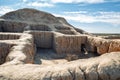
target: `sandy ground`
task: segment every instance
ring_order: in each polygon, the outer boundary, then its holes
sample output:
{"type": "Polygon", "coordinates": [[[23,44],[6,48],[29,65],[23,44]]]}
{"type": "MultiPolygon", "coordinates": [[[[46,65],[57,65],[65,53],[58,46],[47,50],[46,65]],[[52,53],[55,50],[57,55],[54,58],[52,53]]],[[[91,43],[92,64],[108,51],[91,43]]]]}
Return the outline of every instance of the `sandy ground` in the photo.
{"type": "MultiPolygon", "coordinates": [[[[35,64],[46,65],[59,64],[63,64],[69,61],[66,59],[69,59],[69,56],[71,57],[71,55],[68,55],[67,57],[61,56],[63,55],[58,55],[51,49],[41,49],[37,48],[37,51],[34,58],[34,62],[35,64]]],[[[97,56],[92,53],[87,54],[89,53],[82,53],[78,55],[77,54],[77,59],[84,59],[94,57],[97,56]]],[[[76,59],[76,55],[72,55],[72,59],[73,58],[75,57],[76,59]]]]}
{"type": "Polygon", "coordinates": [[[67,60],[59,56],[51,49],[37,49],[37,53],[35,55],[35,62],[33,63],[38,64],[45,65],[49,65],[56,64],[69,62],[67,60]]]}

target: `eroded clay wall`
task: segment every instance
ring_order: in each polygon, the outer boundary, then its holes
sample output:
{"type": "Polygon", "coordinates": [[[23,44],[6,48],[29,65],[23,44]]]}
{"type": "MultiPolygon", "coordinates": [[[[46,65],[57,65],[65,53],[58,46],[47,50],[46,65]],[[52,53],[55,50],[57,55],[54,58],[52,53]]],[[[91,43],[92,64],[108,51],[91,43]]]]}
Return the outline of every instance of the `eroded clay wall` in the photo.
{"type": "Polygon", "coordinates": [[[6,59],[6,57],[8,54],[10,50],[10,48],[14,45],[5,43],[0,42],[0,65],[4,63],[6,59]]]}
{"type": "Polygon", "coordinates": [[[0,33],[0,40],[8,40],[15,39],[19,39],[21,35],[20,33],[0,33]]]}
{"type": "Polygon", "coordinates": [[[81,51],[81,45],[84,44],[85,44],[86,40],[86,36],[74,35],[75,36],[69,35],[64,35],[60,36],[55,36],[54,39],[54,48],[58,54],[71,53],[80,53],[81,51]]]}
{"type": "Polygon", "coordinates": [[[0,31],[5,32],[23,32],[24,31],[24,27],[28,25],[25,23],[19,22],[5,21],[0,21],[0,27],[2,30],[0,31]]]}
{"type": "Polygon", "coordinates": [[[34,41],[37,47],[44,48],[52,48],[53,46],[53,33],[49,31],[50,32],[46,31],[31,31],[30,33],[33,35],[34,39],[34,41]]]}
{"type": "Polygon", "coordinates": [[[108,52],[119,52],[120,50],[120,40],[112,40],[111,39],[109,48],[108,52]]]}
{"type": "Polygon", "coordinates": [[[86,48],[87,46],[87,51],[90,52],[94,52],[100,54],[102,54],[110,52],[116,52],[120,51],[120,40],[109,40],[97,37],[94,37],[88,36],[86,46],[87,44],[86,48]]]}

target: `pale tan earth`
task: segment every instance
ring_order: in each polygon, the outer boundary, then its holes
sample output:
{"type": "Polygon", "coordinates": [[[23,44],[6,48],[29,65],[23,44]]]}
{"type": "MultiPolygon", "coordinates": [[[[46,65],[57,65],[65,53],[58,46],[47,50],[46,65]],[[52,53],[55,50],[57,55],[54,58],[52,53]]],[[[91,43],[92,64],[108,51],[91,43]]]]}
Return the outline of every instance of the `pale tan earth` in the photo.
{"type": "Polygon", "coordinates": [[[0,17],[0,80],[120,80],[120,40],[119,38],[115,39],[110,37],[105,38],[99,37],[95,37],[95,36],[80,29],[76,28],[68,23],[64,18],[58,17],[53,16],[52,14],[32,9],[24,8],[26,9],[15,10],[17,11],[10,12],[0,17]]]}

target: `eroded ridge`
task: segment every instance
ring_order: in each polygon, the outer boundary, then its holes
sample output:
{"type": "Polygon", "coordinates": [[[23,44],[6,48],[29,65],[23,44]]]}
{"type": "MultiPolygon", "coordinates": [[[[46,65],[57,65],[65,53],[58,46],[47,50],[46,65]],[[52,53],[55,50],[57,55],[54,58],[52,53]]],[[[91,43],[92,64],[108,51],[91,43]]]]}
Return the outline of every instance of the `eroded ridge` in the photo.
{"type": "Polygon", "coordinates": [[[110,37],[105,38],[99,37],[95,37],[95,36],[80,29],[75,28],[67,22],[64,18],[58,17],[56,17],[48,13],[32,9],[29,9],[25,8],[27,9],[22,9],[8,13],[2,16],[1,15],[0,24],[0,32],[1,30],[0,37],[0,80],[54,80],[120,80],[120,41],[118,38],[117,40],[112,38],[108,39],[110,37]]]}

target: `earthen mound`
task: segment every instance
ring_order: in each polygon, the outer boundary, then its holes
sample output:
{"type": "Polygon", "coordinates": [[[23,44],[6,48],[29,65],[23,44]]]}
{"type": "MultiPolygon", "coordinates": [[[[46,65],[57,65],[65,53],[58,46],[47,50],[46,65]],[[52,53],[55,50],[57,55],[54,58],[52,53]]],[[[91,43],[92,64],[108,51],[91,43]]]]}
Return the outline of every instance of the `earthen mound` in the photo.
{"type": "Polygon", "coordinates": [[[34,9],[24,8],[26,9],[21,9],[16,11],[10,12],[0,17],[2,18],[10,20],[19,21],[24,21],[37,22],[44,22],[45,19],[46,23],[48,20],[48,23],[54,23],[59,21],[55,18],[56,17],[48,13],[40,11],[34,9]]]}

